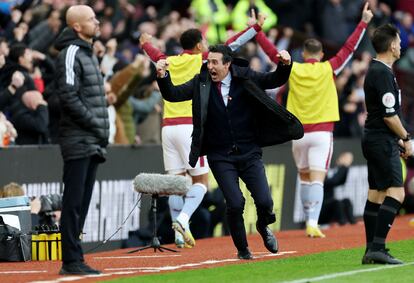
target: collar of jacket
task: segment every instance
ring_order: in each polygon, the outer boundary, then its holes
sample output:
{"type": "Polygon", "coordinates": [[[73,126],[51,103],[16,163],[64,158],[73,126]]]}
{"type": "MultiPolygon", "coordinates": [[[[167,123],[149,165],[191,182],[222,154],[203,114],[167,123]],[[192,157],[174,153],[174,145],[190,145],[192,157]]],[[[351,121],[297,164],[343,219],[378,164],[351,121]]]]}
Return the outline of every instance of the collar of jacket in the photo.
{"type": "Polygon", "coordinates": [[[92,52],[92,44],[86,41],[81,39],[73,29],[69,27],[66,27],[61,33],[58,37],[55,42],[55,48],[60,51],[70,45],[75,45],[88,49],[92,52]]]}

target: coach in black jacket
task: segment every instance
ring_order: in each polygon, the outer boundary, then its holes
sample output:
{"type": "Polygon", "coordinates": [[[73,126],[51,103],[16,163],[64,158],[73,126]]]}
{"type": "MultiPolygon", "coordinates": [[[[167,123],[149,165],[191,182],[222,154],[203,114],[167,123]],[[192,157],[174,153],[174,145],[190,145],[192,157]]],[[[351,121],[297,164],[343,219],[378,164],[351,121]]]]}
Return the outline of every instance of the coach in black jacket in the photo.
{"type": "Polygon", "coordinates": [[[193,99],[193,125],[192,144],[189,159],[190,165],[194,166],[200,156],[207,154],[210,167],[226,199],[228,220],[233,241],[238,251],[238,258],[243,259],[253,259],[248,247],[244,224],[243,213],[245,200],[240,190],[238,180],[239,176],[245,183],[255,202],[258,216],[256,227],[263,239],[266,247],[271,252],[276,253],[278,249],[277,241],[272,232],[267,225],[275,222],[275,215],[273,211],[273,203],[266,178],[263,164],[261,158],[262,152],[261,147],[285,142],[303,137],[303,128],[298,119],[267,96],[263,90],[280,86],[288,80],[291,68],[290,55],[283,50],[280,54],[282,61],[275,72],[265,73],[257,73],[246,67],[240,66],[241,62],[246,66],[240,59],[233,61],[231,49],[223,44],[210,47],[207,65],[203,66],[201,73],[185,84],[174,87],[166,70],[167,63],[164,59],[157,62],[158,82],[162,95],[166,100],[175,102],[193,99]]]}
{"type": "Polygon", "coordinates": [[[105,97],[104,84],[92,46],[92,39],[99,34],[99,22],[95,17],[95,13],[88,5],[70,6],[67,12],[66,19],[68,26],[56,40],[55,46],[60,52],[57,61],[57,68],[56,90],[59,96],[61,111],[61,118],[59,132],[59,142],[64,162],[64,171],[63,180],[64,184],[63,205],[61,220],[62,244],[62,256],[63,264],[59,274],[99,274],[100,272],[85,265],[81,246],[80,238],[92,195],[98,164],[104,161],[105,148],[108,144],[109,128],[107,105],[105,97]]]}

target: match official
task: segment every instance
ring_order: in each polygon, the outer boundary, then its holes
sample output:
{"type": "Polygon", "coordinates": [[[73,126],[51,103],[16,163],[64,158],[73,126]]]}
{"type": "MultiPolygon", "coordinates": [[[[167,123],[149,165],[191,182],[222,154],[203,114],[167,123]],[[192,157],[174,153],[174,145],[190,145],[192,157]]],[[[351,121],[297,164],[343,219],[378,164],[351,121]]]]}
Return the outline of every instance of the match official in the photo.
{"type": "Polygon", "coordinates": [[[405,196],[404,192],[402,172],[402,165],[400,161],[400,155],[405,158],[412,154],[412,147],[409,134],[402,124],[400,117],[401,92],[392,69],[393,63],[400,58],[401,42],[398,29],[389,23],[376,29],[373,35],[372,43],[377,55],[370,65],[364,85],[366,107],[368,112],[362,140],[362,150],[368,166],[368,175],[369,191],[364,213],[367,250],[362,259],[362,264],[378,263],[383,264],[402,264],[402,262],[390,255],[385,246],[386,238],[405,196]]]}

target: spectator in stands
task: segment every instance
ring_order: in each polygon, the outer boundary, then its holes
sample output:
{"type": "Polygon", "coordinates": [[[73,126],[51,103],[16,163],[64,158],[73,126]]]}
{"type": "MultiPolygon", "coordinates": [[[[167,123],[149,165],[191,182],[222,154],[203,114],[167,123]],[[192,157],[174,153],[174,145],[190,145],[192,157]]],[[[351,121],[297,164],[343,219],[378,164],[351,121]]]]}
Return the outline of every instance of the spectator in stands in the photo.
{"type": "Polygon", "coordinates": [[[33,62],[32,51],[24,44],[18,43],[10,47],[10,51],[6,61],[5,65],[2,69],[2,73],[0,79],[0,88],[6,88],[9,84],[11,80],[12,76],[15,71],[19,71],[25,76],[24,84],[20,90],[17,93],[16,97],[20,97],[25,91],[30,90],[36,90],[34,82],[30,75],[33,68],[33,62]]]}
{"type": "Polygon", "coordinates": [[[25,77],[20,71],[15,71],[12,76],[12,78],[10,81],[9,85],[1,90],[0,93],[0,111],[4,111],[11,104],[11,100],[12,100],[17,90],[21,88],[22,87],[24,83],[25,77]]]}
{"type": "Polygon", "coordinates": [[[400,32],[401,42],[402,56],[408,48],[409,48],[410,44],[414,43],[414,30],[413,15],[407,12],[396,13],[397,22],[396,25],[399,28],[400,32]]]}
{"type": "MultiPolygon", "coordinates": [[[[323,4],[319,7],[318,7],[321,11],[321,36],[325,39],[330,43],[338,45],[342,45],[346,40],[349,34],[349,22],[352,22],[353,18],[352,12],[354,11],[353,6],[356,5],[359,12],[360,5],[359,1],[327,0],[329,1],[321,1],[323,4]],[[351,6],[348,2],[353,2],[351,6]]],[[[358,15],[358,12],[355,14],[358,15]]]]}
{"type": "Polygon", "coordinates": [[[1,112],[0,113],[0,147],[5,147],[11,144],[14,144],[15,139],[17,136],[17,132],[14,127],[7,119],[5,115],[1,112]]]}
{"type": "Polygon", "coordinates": [[[134,95],[139,84],[142,83],[143,79],[147,77],[149,73],[149,60],[142,55],[137,55],[132,63],[122,67],[121,62],[114,66],[121,66],[121,69],[115,72],[113,76],[110,80],[112,90],[117,97],[117,100],[114,105],[117,112],[118,120],[117,133],[115,139],[115,144],[135,144],[136,128],[133,112],[133,108],[129,98],[130,96],[134,95]]]}
{"type": "Polygon", "coordinates": [[[350,69],[346,68],[341,76],[336,81],[336,83],[339,95],[339,104],[340,120],[335,125],[334,137],[360,137],[362,134],[362,130],[365,119],[366,112],[365,107],[365,94],[363,88],[363,84],[365,77],[371,58],[370,53],[365,52],[362,60],[355,59],[352,63],[350,69]],[[341,88],[337,83],[345,78],[344,86],[341,88]]]}
{"type": "Polygon", "coordinates": [[[106,80],[114,75],[113,69],[118,60],[115,55],[117,48],[118,44],[116,38],[112,38],[106,43],[105,48],[106,46],[106,51],[102,58],[102,60],[100,64],[102,73],[104,74],[106,80]]]}
{"type": "Polygon", "coordinates": [[[1,71],[6,62],[6,58],[8,57],[10,49],[7,41],[4,37],[0,37],[0,69],[1,71]]]}
{"type": "Polygon", "coordinates": [[[370,51],[371,55],[375,55],[375,51],[372,46],[370,39],[372,37],[374,30],[378,27],[382,25],[390,22],[392,14],[390,7],[385,3],[381,2],[378,0],[368,0],[369,5],[370,9],[373,13],[373,17],[369,25],[368,25],[366,34],[363,38],[360,44],[362,50],[370,51]]]}
{"type": "Polygon", "coordinates": [[[398,68],[404,71],[410,72],[410,73],[414,72],[414,43],[411,44],[411,45],[402,57],[396,64],[397,64],[398,68]]]}
{"type": "MultiPolygon", "coordinates": [[[[47,104],[43,99],[41,95],[36,88],[35,82],[30,74],[33,69],[33,60],[32,51],[23,44],[19,43],[11,46],[8,62],[5,67],[4,75],[1,82],[3,86],[7,86],[9,96],[6,103],[2,103],[6,111],[10,117],[10,120],[17,130],[18,136],[16,140],[16,144],[41,144],[48,143],[48,131],[47,127],[49,122],[47,104]],[[16,71],[24,75],[24,79],[23,84],[19,87],[12,82],[17,79],[15,76],[16,71]]],[[[2,100],[5,99],[3,95],[2,100]]]]}
{"type": "Polygon", "coordinates": [[[116,111],[114,106],[113,106],[116,102],[117,98],[115,94],[114,94],[112,90],[111,85],[109,82],[105,82],[104,86],[106,98],[108,105],[107,110],[108,108],[109,129],[109,141],[108,139],[109,144],[114,144],[116,132],[117,131],[116,126],[116,111]]]}
{"type": "MultiPolygon", "coordinates": [[[[32,227],[39,225],[48,225],[50,229],[52,226],[58,224],[60,218],[61,210],[61,195],[57,194],[52,194],[48,195],[43,195],[39,197],[30,197],[30,201],[31,219],[32,227]]],[[[25,196],[25,192],[23,187],[19,183],[11,182],[4,186],[5,187],[0,187],[0,198],[17,197],[21,196],[25,196]]]]}
{"type": "Polygon", "coordinates": [[[406,161],[407,175],[406,179],[404,183],[405,192],[405,196],[404,201],[401,208],[401,211],[405,213],[414,213],[414,157],[410,156],[406,161]]]}
{"type": "MultiPolygon", "coordinates": [[[[154,109],[158,104],[158,108],[161,100],[161,94],[156,91],[152,91],[151,86],[144,86],[145,90],[140,91],[139,97],[135,97],[133,96],[129,97],[129,101],[132,105],[135,122],[135,124],[139,124],[143,122],[154,109]]],[[[158,112],[162,111],[159,108],[158,112]]]]}
{"type": "Polygon", "coordinates": [[[144,99],[149,101],[152,97],[156,97],[156,102],[150,111],[146,116],[137,126],[137,134],[140,138],[141,144],[161,144],[161,135],[162,113],[162,101],[156,81],[153,81],[151,84],[147,85],[144,91],[144,99]]]}
{"type": "MultiPolygon", "coordinates": [[[[197,22],[201,25],[201,30],[205,30],[205,36],[207,40],[210,44],[214,44],[224,42],[227,37],[226,27],[230,21],[230,17],[228,9],[222,0],[192,0],[191,3],[191,9],[193,10],[194,16],[197,22]]],[[[245,24],[246,20],[241,23],[245,24]]],[[[243,25],[240,30],[244,29],[243,25]]]]}
{"type": "Polygon", "coordinates": [[[48,136],[49,114],[47,104],[42,95],[39,91],[34,90],[32,91],[26,91],[22,96],[22,101],[25,108],[20,114],[13,115],[12,122],[16,129],[18,134],[16,141],[16,145],[24,145],[45,144],[49,143],[48,136]]]}
{"type": "Polygon", "coordinates": [[[345,183],[347,179],[349,168],[353,161],[353,154],[350,152],[342,152],[336,160],[336,166],[332,169],[332,174],[329,174],[325,180],[324,185],[324,197],[319,222],[321,224],[328,224],[333,222],[337,222],[341,225],[348,223],[355,224],[356,222],[353,212],[353,207],[351,201],[347,198],[341,199],[337,199],[335,195],[335,189],[345,183]]]}
{"type": "Polygon", "coordinates": [[[0,198],[4,198],[20,196],[24,196],[25,194],[24,190],[21,185],[18,184],[14,182],[12,182],[2,187],[0,187],[0,198]]]}
{"type": "Polygon", "coordinates": [[[276,25],[277,21],[277,17],[275,13],[267,6],[264,0],[239,0],[235,6],[231,14],[232,18],[232,25],[234,30],[239,31],[243,30],[249,18],[251,12],[253,9],[256,15],[260,13],[266,15],[266,20],[262,27],[264,31],[268,31],[268,30],[276,25]]]}
{"type": "Polygon", "coordinates": [[[36,50],[42,53],[46,53],[50,47],[53,43],[59,32],[62,24],[60,17],[60,12],[57,10],[51,10],[48,17],[44,20],[39,23],[31,29],[28,33],[28,44],[31,49],[36,50]]]}

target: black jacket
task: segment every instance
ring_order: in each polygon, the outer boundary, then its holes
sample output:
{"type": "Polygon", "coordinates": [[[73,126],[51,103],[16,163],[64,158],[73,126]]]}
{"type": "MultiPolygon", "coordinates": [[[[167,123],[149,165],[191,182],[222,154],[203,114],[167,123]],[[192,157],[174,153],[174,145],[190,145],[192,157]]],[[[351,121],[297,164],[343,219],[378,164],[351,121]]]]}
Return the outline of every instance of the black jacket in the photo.
{"type": "Polygon", "coordinates": [[[49,120],[48,107],[44,105],[39,105],[36,110],[29,110],[22,113],[11,120],[18,134],[16,141],[16,145],[28,145],[45,144],[49,143],[48,138],[48,126],[49,120]]]}
{"type": "MultiPolygon", "coordinates": [[[[263,90],[279,87],[288,81],[291,69],[291,65],[287,66],[279,64],[276,71],[267,73],[258,73],[253,71],[247,67],[247,62],[236,58],[231,65],[232,83],[241,84],[245,89],[247,95],[251,96],[251,105],[254,110],[255,116],[255,131],[256,143],[261,147],[284,143],[293,139],[300,139],[304,134],[302,125],[298,119],[284,108],[269,97],[263,90]]],[[[169,75],[164,78],[157,79],[162,95],[167,101],[176,102],[192,99],[193,125],[193,129],[191,150],[189,160],[190,165],[194,167],[199,157],[205,155],[207,151],[205,139],[205,125],[208,118],[208,107],[211,83],[211,79],[205,64],[204,64],[199,75],[196,75],[193,79],[182,85],[174,87],[172,83],[169,75]]]]}
{"type": "Polygon", "coordinates": [[[0,89],[6,89],[9,85],[11,81],[13,73],[19,71],[25,76],[23,85],[17,89],[14,95],[12,95],[8,92],[2,92],[3,97],[2,97],[0,105],[0,111],[8,112],[11,117],[15,116],[19,116],[23,112],[28,112],[27,108],[23,104],[21,100],[23,94],[27,91],[37,90],[35,86],[34,82],[30,75],[28,70],[24,67],[14,62],[8,61],[5,66],[1,70],[0,89]]]}
{"type": "Polygon", "coordinates": [[[59,142],[64,160],[84,158],[94,155],[100,155],[104,161],[103,154],[108,143],[109,131],[109,124],[107,106],[105,95],[103,78],[98,67],[98,62],[96,58],[93,54],[92,45],[80,39],[72,29],[66,28],[59,36],[56,41],[55,46],[60,52],[56,64],[56,92],[58,92],[61,109],[61,118],[59,132],[59,142]]]}
{"type": "Polygon", "coordinates": [[[16,145],[28,145],[45,144],[49,143],[48,130],[49,119],[47,106],[40,106],[34,111],[28,108],[23,104],[22,99],[23,94],[27,91],[37,90],[35,86],[34,82],[26,68],[16,63],[8,61],[2,73],[4,79],[0,84],[7,86],[9,85],[13,74],[16,71],[20,71],[25,77],[23,86],[17,89],[13,95],[9,92],[7,88],[0,95],[0,111],[4,111],[8,114],[10,121],[14,126],[18,135],[16,141],[16,145]]]}

